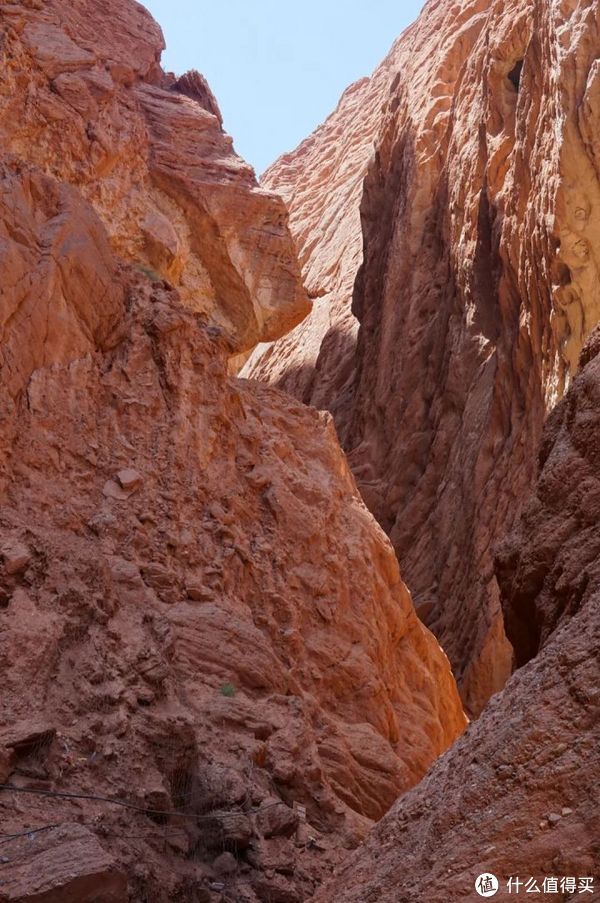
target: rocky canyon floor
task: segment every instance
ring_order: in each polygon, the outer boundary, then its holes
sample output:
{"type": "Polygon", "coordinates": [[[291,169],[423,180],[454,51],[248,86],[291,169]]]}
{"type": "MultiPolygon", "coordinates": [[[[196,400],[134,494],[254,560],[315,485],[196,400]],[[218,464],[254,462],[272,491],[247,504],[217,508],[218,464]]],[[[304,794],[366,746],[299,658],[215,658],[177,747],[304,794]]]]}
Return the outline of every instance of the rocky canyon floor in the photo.
{"type": "Polygon", "coordinates": [[[327,121],[258,180],[225,134],[217,100],[200,72],[172,75],[159,65],[164,42],[160,28],[136,0],[0,0],[0,903],[438,903],[534,893],[541,900],[587,900],[600,895],[600,220],[600,8],[597,0],[431,0],[371,77],[350,86],[327,121]]]}

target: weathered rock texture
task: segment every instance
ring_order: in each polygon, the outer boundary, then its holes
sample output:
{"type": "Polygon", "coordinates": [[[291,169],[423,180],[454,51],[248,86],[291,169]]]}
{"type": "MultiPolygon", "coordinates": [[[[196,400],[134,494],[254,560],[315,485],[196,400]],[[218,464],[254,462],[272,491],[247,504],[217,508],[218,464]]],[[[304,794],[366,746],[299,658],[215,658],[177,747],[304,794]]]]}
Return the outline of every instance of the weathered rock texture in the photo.
{"type": "Polygon", "coordinates": [[[496,550],[496,571],[502,593],[502,603],[508,636],[515,650],[517,665],[528,663],[590,599],[596,598],[600,584],[600,538],[598,531],[600,514],[600,326],[589,339],[581,357],[582,368],[565,399],[552,411],[546,423],[539,455],[540,473],[535,491],[513,532],[496,550]]]}
{"type": "Polygon", "coordinates": [[[401,792],[414,784],[464,727],[464,718],[447,659],[415,614],[389,542],[361,500],[327,415],[311,411],[271,388],[227,378],[228,356],[287,328],[307,310],[281,200],[260,189],[222,132],[215,101],[200,75],[176,81],[158,69],[162,35],[142,7],[132,2],[31,2],[1,4],[3,78],[0,90],[0,363],[0,784],[0,846],[1,903],[93,901],[301,901],[401,792]]]}
{"type": "Polygon", "coordinates": [[[297,150],[280,158],[262,177],[263,184],[282,194],[290,209],[290,226],[297,245],[304,281],[313,303],[311,315],[278,342],[258,347],[244,368],[244,374],[266,379],[305,402],[334,413],[338,430],[343,430],[351,415],[350,407],[358,323],[349,306],[355,278],[361,262],[363,241],[360,218],[360,204],[367,167],[381,122],[382,104],[387,98],[397,63],[393,50],[371,79],[364,79],[351,86],[342,97],[337,109],[322,126],[303,142],[297,150]]]}
{"type": "MultiPolygon", "coordinates": [[[[598,685],[600,661],[600,335],[586,353],[591,358],[548,421],[540,455],[540,473],[535,492],[513,534],[503,544],[498,556],[498,575],[509,633],[522,666],[450,752],[443,756],[417,788],[404,796],[372,833],[362,850],[316,898],[323,903],[408,903],[416,900],[447,901],[476,899],[473,882],[483,871],[490,871],[500,879],[500,891],[493,899],[514,899],[507,886],[509,877],[536,878],[541,890],[544,877],[592,877],[597,895],[600,840],[598,811],[600,806],[600,691],[598,685]]],[[[558,894],[565,899],[585,899],[589,894],[558,894]]],[[[537,895],[539,899],[553,899],[551,892],[537,895]]]]}
{"type": "Polygon", "coordinates": [[[465,0],[453,3],[429,0],[417,24],[405,33],[375,76],[347,93],[335,114],[314,136],[271,168],[267,184],[281,188],[291,207],[291,218],[310,292],[334,292],[326,338],[319,313],[289,337],[253,362],[249,370],[331,410],[363,496],[393,541],[420,614],[439,638],[452,661],[468,709],[477,713],[490,694],[502,686],[511,668],[511,651],[504,635],[491,549],[511,524],[533,477],[533,463],[545,412],[561,394],[586,337],[600,317],[598,268],[600,259],[600,69],[596,58],[600,35],[598,3],[578,0],[550,4],[541,0],[465,0]],[[349,325],[350,286],[358,255],[356,201],[360,195],[364,258],[354,289],[353,312],[361,324],[355,351],[349,325]],[[368,146],[359,138],[365,125],[368,137],[376,135],[377,152],[371,160],[362,193],[357,186],[368,146]],[[337,132],[345,135],[340,146],[352,148],[347,163],[330,154],[337,132]],[[328,220],[331,210],[342,211],[336,238],[328,220]],[[384,101],[378,126],[370,119],[384,101]],[[309,196],[300,188],[311,171],[309,196]],[[363,113],[352,111],[353,97],[363,113]]]}
{"type": "Polygon", "coordinates": [[[92,16],[88,0],[74,0],[66,16],[64,0],[1,4],[3,34],[2,53],[3,78],[0,90],[0,137],[4,151],[31,162],[48,175],[76,186],[102,217],[112,245],[121,257],[170,280],[190,309],[205,313],[227,333],[231,351],[242,351],[285,332],[305,316],[310,306],[298,277],[298,266],[288,232],[286,208],[279,197],[257,187],[252,169],[233,153],[231,140],[222,130],[217,104],[203,78],[194,72],[178,80],[161,72],[158,62],[164,45],[160,29],[140,4],[106,0],[92,16]]]}

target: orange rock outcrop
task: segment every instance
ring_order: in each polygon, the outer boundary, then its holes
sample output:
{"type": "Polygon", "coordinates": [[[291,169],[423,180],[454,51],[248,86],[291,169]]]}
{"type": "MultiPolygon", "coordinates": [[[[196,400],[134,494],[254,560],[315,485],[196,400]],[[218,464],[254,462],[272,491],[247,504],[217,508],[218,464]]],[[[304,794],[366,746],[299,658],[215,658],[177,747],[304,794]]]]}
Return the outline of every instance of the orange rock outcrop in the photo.
{"type": "Polygon", "coordinates": [[[536,487],[517,525],[498,550],[496,566],[509,637],[515,646],[520,667],[502,692],[493,698],[481,716],[413,791],[404,796],[373,831],[358,855],[354,854],[333,882],[326,885],[314,898],[321,903],[337,900],[347,903],[411,903],[415,900],[458,901],[475,898],[475,881],[481,873],[493,874],[500,883],[494,899],[511,901],[518,894],[532,893],[546,900],[555,895],[592,899],[598,888],[600,781],[600,693],[598,687],[600,656],[600,538],[600,333],[596,332],[584,350],[583,366],[563,401],[553,411],[544,430],[536,487]]]}
{"type": "Polygon", "coordinates": [[[77,187],[102,218],[112,245],[119,257],[169,280],[190,308],[205,315],[227,335],[233,353],[283,334],[306,315],[310,305],[299,279],[296,257],[289,238],[286,208],[279,197],[258,187],[252,169],[233,152],[231,139],[223,132],[216,102],[203,78],[194,72],[179,79],[164,74],[157,63],[164,45],[161,30],[141,5],[108,0],[95,12],[87,0],[74,0],[66,16],[64,0],[49,0],[43,3],[10,3],[2,5],[4,78],[0,90],[0,138],[4,152],[33,164],[48,175],[77,187]]]}
{"type": "Polygon", "coordinates": [[[314,313],[287,337],[255,354],[245,370],[331,411],[364,499],[394,543],[418,611],[449,655],[467,708],[477,714],[491,694],[503,686],[512,666],[493,568],[493,548],[511,526],[534,478],[534,463],[544,418],[564,390],[583,344],[600,315],[598,284],[600,187],[597,124],[600,112],[597,49],[600,32],[598,4],[575,0],[551,5],[540,0],[464,0],[454,3],[429,0],[416,24],[402,36],[375,75],[347,92],[333,116],[312,137],[272,166],[266,182],[286,197],[307,285],[316,300],[314,313]]]}
{"type": "Polygon", "coordinates": [[[389,541],[364,507],[328,416],[310,410],[274,389],[226,376],[230,357],[285,331],[309,310],[281,199],[257,186],[252,171],[234,154],[209,87],[197,73],[176,80],[158,67],[163,36],[144,9],[135,2],[31,0],[0,5],[4,77],[0,87],[1,405],[0,482],[0,818],[0,902],[63,901],[187,900],[305,900],[339,858],[464,729],[464,715],[446,657],[416,616],[389,541]]]}

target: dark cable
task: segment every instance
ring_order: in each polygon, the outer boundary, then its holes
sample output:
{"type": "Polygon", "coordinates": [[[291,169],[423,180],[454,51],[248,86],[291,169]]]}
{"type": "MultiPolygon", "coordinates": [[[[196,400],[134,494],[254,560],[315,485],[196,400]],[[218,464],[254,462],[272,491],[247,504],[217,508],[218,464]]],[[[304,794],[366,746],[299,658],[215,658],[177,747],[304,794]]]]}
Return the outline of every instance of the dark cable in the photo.
{"type": "Polygon", "coordinates": [[[60,827],[59,823],[58,824],[47,825],[37,828],[33,828],[19,833],[11,834],[1,834],[2,840],[0,840],[0,846],[10,842],[11,840],[26,836],[32,835],[55,828],[60,827]]]}
{"type": "MultiPolygon", "coordinates": [[[[19,787],[9,784],[0,784],[0,790],[7,790],[12,792],[23,793],[47,797],[65,799],[81,799],[108,803],[145,814],[166,817],[177,817],[190,818],[196,820],[209,820],[217,818],[235,817],[259,811],[258,809],[234,812],[222,812],[203,815],[172,810],[157,810],[147,808],[114,798],[91,794],[85,794],[76,792],[56,791],[19,787]]],[[[261,811],[280,805],[288,805],[281,800],[261,807],[261,811]]]]}

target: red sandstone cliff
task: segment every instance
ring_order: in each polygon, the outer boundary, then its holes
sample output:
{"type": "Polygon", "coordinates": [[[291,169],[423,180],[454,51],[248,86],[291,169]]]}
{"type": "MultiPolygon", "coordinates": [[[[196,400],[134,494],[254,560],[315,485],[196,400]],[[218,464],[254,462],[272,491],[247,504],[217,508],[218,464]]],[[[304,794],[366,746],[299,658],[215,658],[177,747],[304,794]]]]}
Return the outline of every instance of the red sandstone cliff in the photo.
{"type": "Polygon", "coordinates": [[[393,541],[419,613],[449,653],[467,708],[476,713],[510,673],[512,651],[505,637],[493,564],[493,547],[513,522],[533,478],[535,457],[545,413],[556,401],[587,337],[599,317],[600,200],[598,128],[600,79],[597,58],[600,30],[598,3],[578,0],[549,4],[543,0],[462,0],[456,3],[429,0],[416,24],[403,35],[375,75],[347,92],[335,113],[313,136],[272,167],[265,182],[286,197],[308,289],[320,297],[310,318],[277,344],[254,354],[246,372],[269,380],[318,406],[330,408],[364,499],[393,541]]]}
{"type": "Polygon", "coordinates": [[[157,65],[164,42],[159,28],[141,4],[108,0],[95,8],[86,0],[77,0],[66,7],[63,0],[3,4],[3,77],[0,89],[0,138],[4,152],[26,160],[57,180],[76,186],[102,218],[113,248],[123,260],[146,266],[176,287],[185,303],[224,330],[233,351],[242,351],[262,340],[273,339],[302,319],[309,309],[287,227],[287,212],[280,198],[258,187],[252,169],[233,153],[231,140],[221,129],[218,108],[202,77],[192,72],[178,81],[165,75],[157,65]]]}
{"type": "Polygon", "coordinates": [[[471,900],[475,876],[488,869],[500,877],[503,900],[508,876],[593,875],[598,861],[598,751],[600,346],[595,334],[584,348],[581,371],[542,427],[598,317],[598,3],[583,0],[430,2],[375,75],[350,89],[326,124],[272,169],[267,182],[285,195],[313,313],[302,285],[283,201],[259,186],[224,134],[216,101],[201,75],[168,76],[158,66],[163,36],[143,8],[130,0],[26,0],[1,4],[0,169],[0,675],[0,849],[0,903],[301,902],[471,900]],[[367,511],[335,436],[332,419],[263,384],[227,377],[231,358],[294,327],[292,332],[255,354],[246,372],[267,376],[310,403],[330,407],[366,501],[398,548],[420,611],[448,648],[468,706],[477,712],[516,662],[518,670],[453,747],[434,763],[465,727],[458,695],[444,653],[416,616],[389,541],[367,511]],[[381,817],[358,852],[347,854],[381,817]]]}
{"type": "Polygon", "coordinates": [[[474,881],[482,872],[491,872],[501,880],[496,900],[514,900],[517,891],[506,886],[510,876],[521,878],[520,894],[526,894],[524,881],[536,879],[540,899],[551,899],[555,891],[542,892],[544,878],[575,877],[575,895],[556,890],[565,899],[592,899],[598,893],[600,774],[600,592],[600,333],[596,333],[583,355],[584,367],[546,425],[540,455],[540,469],[535,490],[514,530],[498,551],[497,570],[509,634],[522,666],[453,748],[443,756],[416,789],[405,795],[369,836],[368,841],[315,900],[348,903],[411,903],[416,900],[447,901],[475,899],[474,881]],[[594,893],[578,893],[582,877],[591,877],[594,893]]]}
{"type": "Polygon", "coordinates": [[[360,203],[367,166],[381,122],[382,105],[387,97],[398,64],[395,48],[370,80],[364,79],[349,87],[341,99],[337,109],[321,127],[301,144],[297,150],[280,158],[263,174],[262,183],[282,195],[290,210],[290,227],[297,245],[304,281],[313,303],[311,315],[278,342],[258,346],[242,372],[249,376],[267,379],[305,402],[334,412],[337,429],[343,432],[350,415],[351,390],[358,323],[350,308],[353,285],[362,257],[362,235],[360,217],[360,203]]]}
{"type": "Polygon", "coordinates": [[[449,666],[436,641],[417,619],[389,543],[361,501],[327,415],[317,414],[269,387],[227,378],[228,357],[287,330],[309,310],[280,198],[258,187],[251,171],[233,152],[209,89],[197,73],[176,81],[158,68],[163,36],[144,9],[134,2],[31,0],[0,5],[3,77],[0,89],[0,413],[2,424],[0,451],[0,782],[14,789],[0,789],[0,902],[124,901],[304,900],[338,859],[461,732],[465,721],[449,666]],[[305,824],[293,805],[306,807],[305,824]]]}

